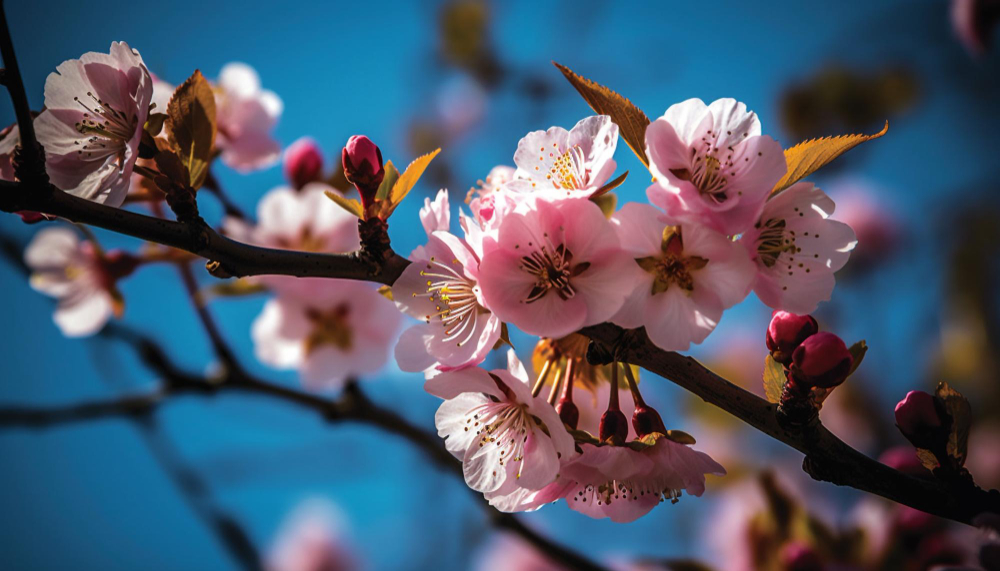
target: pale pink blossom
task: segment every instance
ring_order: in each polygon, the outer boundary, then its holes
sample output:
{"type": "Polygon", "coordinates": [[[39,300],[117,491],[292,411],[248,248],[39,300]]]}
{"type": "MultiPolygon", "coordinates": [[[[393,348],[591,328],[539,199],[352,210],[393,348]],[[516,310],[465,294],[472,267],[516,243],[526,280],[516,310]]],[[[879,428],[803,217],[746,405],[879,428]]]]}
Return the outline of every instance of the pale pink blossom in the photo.
{"type": "Polygon", "coordinates": [[[153,83],[140,55],[123,42],[113,42],[109,54],[88,52],[78,60],[69,60],[59,65],[56,71],[48,76],[45,87],[45,110],[34,120],[39,143],[45,148],[47,173],[55,186],[79,197],[116,207],[122,204],[127,193],[153,91],[153,83]]]}
{"type": "Polygon", "coordinates": [[[466,243],[453,235],[443,231],[435,231],[429,234],[428,244],[415,250],[410,263],[393,285],[393,294],[396,305],[403,312],[424,322],[407,329],[401,336],[395,350],[396,362],[402,370],[411,372],[424,371],[432,367],[442,370],[446,370],[476,365],[482,362],[499,339],[501,328],[501,321],[485,307],[479,285],[479,259],[466,243]]]}
{"type": "Polygon", "coordinates": [[[69,228],[57,227],[40,230],[25,250],[24,259],[31,271],[30,284],[35,290],[54,298],[58,301],[53,320],[65,336],[72,337],[89,336],[99,331],[111,317],[122,310],[121,298],[115,287],[115,281],[135,269],[135,259],[119,252],[110,252],[106,258],[90,241],[81,241],[76,233],[69,228]]]}
{"type": "Polygon", "coordinates": [[[261,362],[279,369],[297,369],[306,387],[315,390],[340,388],[348,378],[375,373],[385,365],[401,318],[391,302],[369,284],[357,281],[313,278],[300,278],[280,288],[277,296],[269,300],[253,323],[251,332],[257,357],[261,362]]]}
{"type": "Polygon", "coordinates": [[[587,199],[568,199],[551,202],[533,196],[507,216],[499,227],[496,245],[484,255],[480,270],[480,285],[485,303],[501,320],[511,323],[527,333],[554,338],[562,337],[582,327],[605,321],[619,310],[640,271],[629,257],[623,256],[614,230],[598,206],[587,199]]]}
{"type": "Polygon", "coordinates": [[[639,203],[628,203],[611,218],[627,257],[634,259],[642,270],[628,285],[629,297],[620,311],[610,319],[622,327],[633,328],[644,326],[652,342],[664,350],[686,351],[692,343],[700,343],[713,331],[725,310],[744,299],[750,290],[754,274],[754,266],[742,247],[708,227],[688,223],[672,226],[655,207],[639,203]]]}
{"type": "Polygon", "coordinates": [[[437,231],[449,232],[450,224],[450,209],[447,189],[440,189],[433,201],[428,197],[424,199],[424,206],[420,209],[419,214],[420,220],[423,227],[428,236],[437,231]]]}
{"type": "Polygon", "coordinates": [[[569,131],[560,127],[552,127],[546,131],[532,131],[520,140],[513,159],[517,167],[515,179],[508,184],[511,189],[525,193],[542,192],[550,196],[587,198],[607,182],[615,171],[616,163],[613,157],[617,145],[619,130],[609,116],[599,115],[582,119],[569,131]]]}
{"type": "Polygon", "coordinates": [[[485,180],[480,180],[477,187],[470,189],[466,199],[477,223],[483,228],[489,230],[497,227],[502,220],[504,215],[517,205],[518,195],[505,186],[515,178],[515,167],[500,165],[494,167],[487,176],[485,180]]]}
{"type": "Polygon", "coordinates": [[[345,533],[342,517],[334,506],[322,499],[309,499],[298,506],[283,525],[275,542],[267,558],[266,567],[267,571],[352,571],[360,568],[358,561],[345,542],[345,533]]]}
{"type": "Polygon", "coordinates": [[[744,234],[740,241],[753,258],[757,269],[754,290],[761,301],[770,307],[804,315],[813,312],[819,303],[830,299],[835,283],[834,273],[844,266],[857,242],[853,230],[847,225],[829,218],[834,210],[834,202],[822,191],[811,183],[799,182],[768,200],[758,223],[744,234]]]}
{"type": "Polygon", "coordinates": [[[283,110],[283,102],[274,92],[262,89],[257,72],[247,64],[234,62],[223,66],[218,79],[216,93],[218,135],[215,146],[221,151],[221,160],[228,166],[243,173],[268,167],[276,163],[281,155],[281,147],[271,134],[283,110]]]}
{"type": "Polygon", "coordinates": [[[474,569],[478,571],[572,571],[566,567],[558,564],[522,538],[508,533],[495,533],[486,548],[478,555],[474,569]]]}
{"type": "Polygon", "coordinates": [[[895,205],[885,200],[882,189],[865,180],[849,179],[837,182],[830,190],[831,198],[835,199],[837,219],[846,224],[855,232],[858,244],[851,253],[851,270],[870,267],[881,262],[896,252],[903,240],[904,228],[898,214],[900,209],[895,205]]]}
{"type": "Polygon", "coordinates": [[[655,183],[646,190],[650,201],[664,209],[669,216],[682,221],[704,224],[725,235],[736,235],[750,228],[757,220],[770,191],[786,172],[785,159],[780,145],[770,137],[761,135],[761,127],[756,115],[734,99],[720,99],[708,105],[698,99],[690,99],[670,107],[663,116],[650,124],[646,131],[646,150],[655,183]]]}
{"type": "Polygon", "coordinates": [[[15,180],[15,176],[13,164],[13,158],[14,150],[20,142],[18,125],[16,123],[3,129],[0,133],[0,180],[4,180],[11,181],[15,180]]]}
{"type": "Polygon", "coordinates": [[[543,396],[533,397],[524,368],[511,349],[508,354],[508,369],[488,372],[479,368],[469,368],[440,374],[426,381],[424,390],[445,400],[435,415],[435,424],[449,451],[462,461],[466,483],[473,489],[485,493],[496,492],[509,481],[526,490],[538,490],[552,483],[559,471],[561,463],[575,455],[574,442],[559,417],[543,396]]]}

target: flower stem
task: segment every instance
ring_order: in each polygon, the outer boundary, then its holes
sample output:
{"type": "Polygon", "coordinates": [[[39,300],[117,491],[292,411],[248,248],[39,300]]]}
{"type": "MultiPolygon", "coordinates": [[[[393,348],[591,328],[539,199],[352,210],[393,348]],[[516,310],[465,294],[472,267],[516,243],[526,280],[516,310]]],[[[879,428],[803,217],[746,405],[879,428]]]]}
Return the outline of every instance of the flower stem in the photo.
{"type": "Polygon", "coordinates": [[[532,396],[537,398],[548,377],[553,361],[548,359],[544,364],[532,389],[532,396]]]}
{"type": "Polygon", "coordinates": [[[640,393],[635,379],[632,372],[631,367],[628,363],[623,363],[622,365],[628,385],[630,391],[633,397],[634,402],[636,406],[646,406],[640,393]]]}

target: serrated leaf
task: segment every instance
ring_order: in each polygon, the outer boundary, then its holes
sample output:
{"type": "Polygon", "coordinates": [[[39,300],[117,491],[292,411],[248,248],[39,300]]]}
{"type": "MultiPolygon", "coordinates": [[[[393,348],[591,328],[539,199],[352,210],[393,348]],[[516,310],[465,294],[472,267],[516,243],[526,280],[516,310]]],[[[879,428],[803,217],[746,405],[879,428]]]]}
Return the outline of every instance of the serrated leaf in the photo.
{"type": "Polygon", "coordinates": [[[956,460],[959,466],[963,466],[967,458],[969,433],[971,428],[971,407],[968,399],[952,388],[945,382],[939,382],[935,395],[944,401],[945,408],[951,417],[952,421],[947,447],[947,454],[956,460]]]}
{"type": "Polygon", "coordinates": [[[604,185],[588,197],[592,200],[596,199],[613,190],[622,184],[628,176],[629,171],[625,171],[623,174],[604,185]]]}
{"type": "Polygon", "coordinates": [[[606,87],[581,76],[559,63],[552,62],[556,66],[596,113],[610,116],[612,120],[619,128],[621,136],[644,165],[649,166],[645,151],[645,131],[650,122],[649,118],[637,107],[626,98],[606,87]]]}
{"type": "Polygon", "coordinates": [[[216,111],[214,95],[211,86],[197,69],[189,78],[176,89],[168,105],[165,126],[171,146],[188,170],[189,176],[188,185],[195,189],[200,188],[208,174],[216,135],[216,111]]]}
{"type": "Polygon", "coordinates": [[[413,160],[394,184],[389,199],[390,204],[389,209],[390,214],[417,183],[432,160],[440,153],[441,149],[439,148],[434,151],[421,156],[413,160]]]}
{"type": "Polygon", "coordinates": [[[887,120],[884,127],[880,132],[871,135],[855,134],[807,140],[796,145],[784,151],[788,171],[772,190],[772,194],[778,193],[821,168],[849,150],[860,144],[880,137],[887,133],[889,125],[887,120]]]}
{"type": "Polygon", "coordinates": [[[347,211],[359,218],[363,218],[363,209],[361,203],[357,200],[344,197],[338,193],[329,190],[325,192],[326,196],[347,211]]]}
{"type": "Polygon", "coordinates": [[[399,173],[394,164],[390,160],[385,163],[384,168],[384,173],[383,180],[376,192],[375,197],[376,201],[385,201],[390,195],[392,189],[399,177],[399,173]]]}
{"type": "Polygon", "coordinates": [[[771,355],[767,355],[765,359],[765,364],[763,374],[763,384],[767,400],[772,403],[779,403],[786,380],[784,369],[782,365],[774,360],[771,355]]]}
{"type": "Polygon", "coordinates": [[[589,199],[596,203],[601,209],[606,218],[610,218],[614,213],[617,203],[617,196],[613,193],[608,193],[589,199]]]}
{"type": "Polygon", "coordinates": [[[852,357],[852,364],[848,374],[848,376],[854,373],[860,365],[866,355],[868,347],[864,339],[853,344],[848,350],[852,357]]]}

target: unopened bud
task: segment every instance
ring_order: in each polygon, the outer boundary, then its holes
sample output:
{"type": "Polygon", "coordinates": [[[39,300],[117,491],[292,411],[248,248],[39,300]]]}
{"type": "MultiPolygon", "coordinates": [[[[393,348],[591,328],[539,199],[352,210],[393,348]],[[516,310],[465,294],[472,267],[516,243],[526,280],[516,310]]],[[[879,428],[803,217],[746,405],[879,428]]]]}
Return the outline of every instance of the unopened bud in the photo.
{"type": "Polygon", "coordinates": [[[384,172],[381,151],[370,139],[362,135],[355,135],[350,138],[343,150],[342,157],[345,176],[350,183],[354,184],[359,192],[364,206],[371,204],[384,177],[384,172]]]}
{"type": "Polygon", "coordinates": [[[575,430],[577,428],[579,420],[579,409],[572,401],[564,397],[557,402],[555,409],[563,423],[575,430]]]}
{"type": "Polygon", "coordinates": [[[842,383],[849,374],[853,359],[844,342],[837,335],[827,332],[821,332],[812,335],[805,339],[793,352],[791,368],[792,376],[797,384],[804,387],[832,388],[842,383]]]}
{"type": "Polygon", "coordinates": [[[939,442],[943,434],[943,429],[946,419],[943,403],[935,396],[922,391],[910,391],[903,400],[898,403],[895,408],[895,415],[896,425],[904,436],[915,446],[919,448],[933,448],[935,443],[939,442]]]}
{"type": "Polygon", "coordinates": [[[628,434],[628,420],[622,411],[609,409],[602,416],[599,427],[599,437],[602,442],[611,439],[618,443],[624,443],[628,434]]]}
{"type": "Polygon", "coordinates": [[[320,148],[314,140],[307,137],[303,137],[294,142],[285,150],[283,160],[283,171],[286,178],[294,188],[299,189],[311,182],[321,180],[323,168],[323,158],[320,148]]]}
{"type": "Polygon", "coordinates": [[[41,221],[50,219],[48,215],[35,211],[22,210],[15,213],[21,218],[24,223],[29,224],[33,224],[41,221]]]}
{"type": "Polygon", "coordinates": [[[766,339],[767,346],[774,360],[784,365],[790,365],[793,353],[798,346],[809,337],[818,332],[818,325],[815,319],[809,315],[798,315],[783,311],[775,311],[767,330],[766,339]]]}
{"type": "Polygon", "coordinates": [[[666,429],[661,417],[655,409],[645,404],[641,404],[636,407],[632,419],[632,425],[638,438],[642,438],[651,433],[656,432],[662,434],[666,434],[666,429]]]}

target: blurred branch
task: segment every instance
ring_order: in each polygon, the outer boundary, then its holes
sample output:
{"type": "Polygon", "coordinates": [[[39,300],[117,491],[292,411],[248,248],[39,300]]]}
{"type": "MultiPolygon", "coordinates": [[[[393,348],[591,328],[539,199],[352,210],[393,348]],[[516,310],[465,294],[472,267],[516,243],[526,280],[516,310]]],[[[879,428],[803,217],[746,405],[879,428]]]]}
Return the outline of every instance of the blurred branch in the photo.
{"type": "Polygon", "coordinates": [[[5,68],[3,75],[3,84],[8,90],[14,109],[19,130],[19,135],[21,143],[20,159],[32,165],[43,165],[42,148],[38,145],[33,126],[33,119],[16,56],[2,0],[0,0],[0,50],[5,68]]]}

